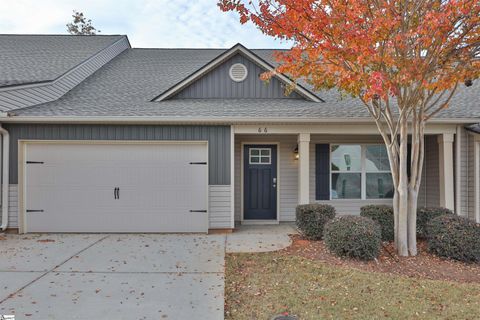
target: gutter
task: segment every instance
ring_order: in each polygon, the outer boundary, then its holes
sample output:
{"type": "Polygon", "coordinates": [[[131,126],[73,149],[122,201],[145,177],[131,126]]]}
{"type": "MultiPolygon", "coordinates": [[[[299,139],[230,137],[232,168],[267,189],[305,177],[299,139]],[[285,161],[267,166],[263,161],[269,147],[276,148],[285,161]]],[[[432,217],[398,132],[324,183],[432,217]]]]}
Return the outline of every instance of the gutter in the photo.
{"type": "MultiPolygon", "coordinates": [[[[307,124],[330,123],[367,124],[374,124],[373,120],[367,117],[337,118],[293,118],[289,117],[281,118],[238,117],[233,118],[209,117],[157,117],[153,116],[149,117],[141,116],[48,116],[16,116],[9,113],[0,113],[0,120],[5,123],[87,123],[97,123],[101,124],[110,123],[136,123],[140,124],[151,123],[155,124],[160,123],[167,124],[165,123],[180,124],[184,123],[197,124],[222,124],[226,125],[237,124],[263,124],[267,123],[276,124],[307,124]]],[[[428,123],[443,124],[472,124],[480,122],[480,118],[452,118],[440,119],[433,119],[428,123]]]]}
{"type": "Polygon", "coordinates": [[[2,137],[2,143],[3,147],[2,156],[2,188],[1,192],[2,216],[1,225],[0,227],[1,231],[5,231],[7,229],[8,223],[9,196],[9,141],[10,139],[9,132],[0,125],[0,134],[2,137]]]}

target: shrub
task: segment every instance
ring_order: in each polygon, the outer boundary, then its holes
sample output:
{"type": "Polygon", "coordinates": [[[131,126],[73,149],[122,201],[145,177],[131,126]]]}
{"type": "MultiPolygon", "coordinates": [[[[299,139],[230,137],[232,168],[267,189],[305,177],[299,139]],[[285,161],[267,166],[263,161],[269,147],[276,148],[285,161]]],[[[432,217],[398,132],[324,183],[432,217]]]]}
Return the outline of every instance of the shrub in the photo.
{"type": "Polygon", "coordinates": [[[452,215],[454,213],[450,210],[445,208],[437,207],[421,207],[423,208],[418,208],[417,213],[417,222],[416,226],[417,230],[417,236],[423,238],[427,238],[427,223],[434,218],[444,215],[448,214],[452,215]]]}
{"type": "Polygon", "coordinates": [[[360,214],[361,216],[370,218],[375,221],[380,225],[382,238],[383,241],[394,241],[394,216],[393,207],[385,205],[368,205],[362,207],[360,214]]]}
{"type": "Polygon", "coordinates": [[[467,262],[480,262],[480,224],[474,222],[466,218],[448,214],[433,219],[427,223],[427,239],[429,251],[439,256],[467,262]]]}
{"type": "Polygon", "coordinates": [[[324,239],[326,247],[333,253],[337,255],[365,260],[370,260],[376,258],[380,252],[381,244],[381,229],[378,223],[369,218],[360,216],[341,216],[330,221],[326,224],[324,232],[324,239]]]}
{"type": "Polygon", "coordinates": [[[334,218],[336,214],[335,209],[331,205],[323,204],[308,204],[306,205],[298,205],[296,209],[296,222],[297,226],[306,238],[314,240],[319,240],[323,238],[323,232],[325,224],[330,220],[334,218]]]}

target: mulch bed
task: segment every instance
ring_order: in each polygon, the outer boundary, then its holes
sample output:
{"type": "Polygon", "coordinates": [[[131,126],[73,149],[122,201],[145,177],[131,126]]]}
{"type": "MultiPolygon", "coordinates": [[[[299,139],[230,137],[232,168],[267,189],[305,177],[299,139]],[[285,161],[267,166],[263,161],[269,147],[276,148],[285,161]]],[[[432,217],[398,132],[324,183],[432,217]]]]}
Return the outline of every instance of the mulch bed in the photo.
{"type": "Polygon", "coordinates": [[[442,280],[471,283],[480,283],[480,264],[471,264],[440,258],[431,254],[427,250],[427,246],[425,241],[418,241],[418,255],[414,257],[400,257],[396,255],[394,247],[392,243],[384,243],[380,254],[377,261],[370,261],[366,262],[357,260],[340,258],[330,253],[327,249],[322,241],[312,241],[306,240],[298,235],[292,235],[293,242],[291,246],[281,251],[284,254],[295,255],[310,259],[327,263],[331,265],[335,265],[354,268],[369,272],[379,272],[405,276],[415,278],[438,280],[442,280]]]}

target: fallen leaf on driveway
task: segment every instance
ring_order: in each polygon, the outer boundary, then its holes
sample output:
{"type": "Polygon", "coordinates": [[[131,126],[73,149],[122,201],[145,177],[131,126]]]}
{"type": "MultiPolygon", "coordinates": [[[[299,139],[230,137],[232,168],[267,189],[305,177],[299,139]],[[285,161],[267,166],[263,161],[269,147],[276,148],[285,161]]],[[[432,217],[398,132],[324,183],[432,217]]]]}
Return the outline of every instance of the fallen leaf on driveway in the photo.
{"type": "Polygon", "coordinates": [[[56,240],[50,239],[39,239],[41,240],[37,240],[37,242],[42,243],[56,242],[54,241],[56,240]]]}
{"type": "Polygon", "coordinates": [[[7,238],[5,236],[1,235],[0,238],[0,240],[7,240],[7,238]]]}

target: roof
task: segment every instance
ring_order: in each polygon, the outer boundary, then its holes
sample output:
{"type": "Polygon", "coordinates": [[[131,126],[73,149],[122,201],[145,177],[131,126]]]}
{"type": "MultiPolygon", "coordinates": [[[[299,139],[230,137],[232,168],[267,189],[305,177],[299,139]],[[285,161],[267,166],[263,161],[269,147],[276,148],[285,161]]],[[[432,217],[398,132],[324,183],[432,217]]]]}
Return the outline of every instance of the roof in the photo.
{"type": "MultiPolygon", "coordinates": [[[[370,119],[369,115],[360,101],[349,97],[342,97],[336,90],[320,91],[315,94],[326,102],[314,102],[298,99],[176,99],[160,101],[153,101],[156,97],[204,66],[226,51],[226,49],[127,49],[122,53],[61,98],[52,102],[13,111],[13,114],[19,117],[48,117],[55,118],[82,117],[86,118],[97,117],[150,117],[167,118],[171,120],[196,119],[203,121],[207,119],[225,120],[229,122],[248,119],[260,121],[267,121],[274,118],[289,121],[315,119],[346,118],[353,119],[370,119]]],[[[461,86],[458,93],[452,100],[450,108],[438,114],[436,118],[447,119],[460,119],[472,118],[472,122],[479,121],[480,117],[479,93],[480,81],[475,81],[472,87],[461,86]]],[[[277,64],[272,56],[275,50],[259,49],[250,51],[273,65],[277,64]]],[[[303,84],[309,90],[313,89],[307,85],[303,84]]]]}
{"type": "MultiPolygon", "coordinates": [[[[200,68],[178,83],[171,87],[154,99],[154,101],[162,101],[167,99],[180,92],[191,84],[202,78],[205,74],[221,65],[224,62],[236,55],[241,54],[251,61],[260,66],[266,71],[274,71],[275,67],[267,60],[272,60],[262,58],[238,43],[231,48],[223,52],[211,61],[200,68]]],[[[299,83],[294,88],[295,91],[306,99],[311,101],[318,102],[322,101],[319,97],[299,83]]],[[[277,74],[274,76],[287,85],[293,85],[295,84],[293,80],[283,74],[277,74]]]]}
{"type": "Polygon", "coordinates": [[[465,127],[467,130],[475,133],[480,134],[480,123],[476,123],[476,124],[469,125],[465,127]]]}
{"type": "Polygon", "coordinates": [[[44,82],[54,80],[71,69],[103,49],[109,46],[124,36],[116,35],[78,36],[68,35],[16,35],[2,34],[0,37],[0,55],[1,59],[0,68],[0,87],[23,84],[44,82]]]}

